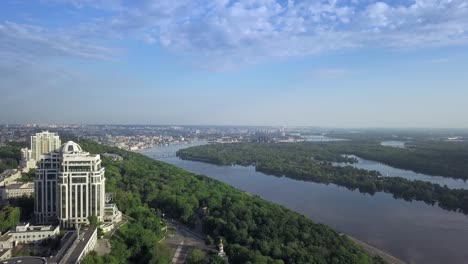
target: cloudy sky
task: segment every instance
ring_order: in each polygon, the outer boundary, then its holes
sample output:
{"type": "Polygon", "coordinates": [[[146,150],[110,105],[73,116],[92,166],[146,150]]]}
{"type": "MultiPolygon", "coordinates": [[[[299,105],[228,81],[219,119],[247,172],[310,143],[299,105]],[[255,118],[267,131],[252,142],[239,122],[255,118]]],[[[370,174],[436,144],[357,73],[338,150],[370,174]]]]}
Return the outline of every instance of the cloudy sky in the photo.
{"type": "Polygon", "coordinates": [[[468,127],[468,1],[464,0],[235,0],[143,0],[139,1],[109,0],[0,0],[0,123],[113,123],[136,124],[211,124],[234,125],[302,125],[350,127],[468,127]]]}

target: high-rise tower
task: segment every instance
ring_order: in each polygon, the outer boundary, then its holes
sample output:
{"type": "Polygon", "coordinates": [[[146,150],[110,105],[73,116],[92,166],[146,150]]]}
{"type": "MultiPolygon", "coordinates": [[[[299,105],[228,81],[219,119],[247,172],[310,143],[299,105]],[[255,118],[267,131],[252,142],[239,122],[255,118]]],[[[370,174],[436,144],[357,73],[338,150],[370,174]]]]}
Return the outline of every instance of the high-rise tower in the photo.
{"type": "Polygon", "coordinates": [[[105,200],[105,184],[104,169],[101,165],[101,160],[99,155],[92,155],[88,152],[84,152],[79,145],[74,142],[70,141],[60,147],[57,151],[44,155],[39,164],[36,176],[36,205],[35,207],[36,219],[39,223],[49,223],[58,220],[63,228],[73,227],[79,224],[87,224],[89,216],[97,216],[99,221],[103,221],[105,200]]]}
{"type": "Polygon", "coordinates": [[[61,143],[60,139],[57,133],[53,133],[46,131],[45,132],[37,133],[33,136],[31,136],[31,158],[37,161],[38,161],[43,158],[41,157],[45,154],[52,152],[56,150],[60,147],[61,143]]]}

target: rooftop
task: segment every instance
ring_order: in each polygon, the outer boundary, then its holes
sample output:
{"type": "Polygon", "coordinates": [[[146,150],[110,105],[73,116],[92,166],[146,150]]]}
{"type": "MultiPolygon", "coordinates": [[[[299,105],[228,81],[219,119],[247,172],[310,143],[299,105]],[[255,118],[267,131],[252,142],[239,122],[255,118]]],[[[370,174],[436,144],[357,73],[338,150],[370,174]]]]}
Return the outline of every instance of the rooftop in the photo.
{"type": "Polygon", "coordinates": [[[11,249],[4,249],[0,248],[0,257],[1,257],[9,251],[11,249]]]}
{"type": "Polygon", "coordinates": [[[20,264],[18,263],[25,264],[47,264],[47,260],[43,258],[37,257],[25,256],[23,257],[17,257],[9,259],[1,260],[0,263],[3,264],[20,264]]]}
{"type": "Polygon", "coordinates": [[[34,183],[32,182],[27,182],[25,183],[16,183],[9,185],[4,188],[8,189],[33,189],[34,187],[34,183]]]}
{"type": "Polygon", "coordinates": [[[98,229],[95,227],[89,227],[85,232],[83,236],[80,240],[78,244],[73,251],[70,256],[68,260],[68,262],[73,263],[77,263],[80,256],[83,251],[96,230],[98,229]]]}
{"type": "Polygon", "coordinates": [[[9,170],[5,170],[2,174],[1,172],[0,177],[8,178],[9,177],[17,173],[18,171],[15,169],[7,169],[9,170]]]}
{"type": "Polygon", "coordinates": [[[5,234],[1,235],[0,237],[0,241],[6,241],[12,237],[13,236],[8,233],[5,234]]]}
{"type": "Polygon", "coordinates": [[[59,152],[64,153],[78,153],[83,152],[82,148],[76,143],[72,141],[68,141],[60,147],[59,152]]]}
{"type": "Polygon", "coordinates": [[[39,225],[35,226],[33,225],[29,225],[29,223],[25,223],[17,225],[15,231],[11,231],[17,233],[21,232],[38,231],[52,231],[58,228],[58,226],[50,225],[39,225]]]}

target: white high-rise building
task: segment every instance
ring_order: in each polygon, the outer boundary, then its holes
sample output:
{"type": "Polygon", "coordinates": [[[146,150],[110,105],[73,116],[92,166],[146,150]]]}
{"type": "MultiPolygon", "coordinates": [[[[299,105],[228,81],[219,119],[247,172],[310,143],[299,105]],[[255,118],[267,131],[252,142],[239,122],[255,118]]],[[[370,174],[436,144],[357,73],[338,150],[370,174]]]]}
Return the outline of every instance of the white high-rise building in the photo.
{"type": "Polygon", "coordinates": [[[33,136],[31,136],[31,158],[37,161],[41,160],[44,154],[46,154],[56,150],[61,146],[61,142],[59,137],[57,133],[53,133],[46,131],[45,132],[37,133],[33,136]]]}
{"type": "Polygon", "coordinates": [[[67,228],[74,227],[80,224],[88,224],[88,216],[97,216],[99,221],[104,221],[105,198],[105,178],[104,174],[105,170],[101,165],[101,160],[99,155],[92,155],[88,152],[84,152],[79,145],[70,141],[60,147],[58,150],[45,155],[39,163],[36,175],[35,186],[35,193],[36,197],[35,206],[36,221],[40,223],[50,223],[58,220],[61,226],[67,228]]]}
{"type": "Polygon", "coordinates": [[[32,158],[32,151],[27,148],[22,148],[21,151],[21,159],[24,160],[28,160],[32,158]]]}
{"type": "Polygon", "coordinates": [[[20,163],[21,171],[26,173],[29,172],[30,169],[34,169],[36,166],[36,159],[35,161],[32,157],[32,151],[26,148],[22,148],[21,151],[21,159],[20,163]]]}

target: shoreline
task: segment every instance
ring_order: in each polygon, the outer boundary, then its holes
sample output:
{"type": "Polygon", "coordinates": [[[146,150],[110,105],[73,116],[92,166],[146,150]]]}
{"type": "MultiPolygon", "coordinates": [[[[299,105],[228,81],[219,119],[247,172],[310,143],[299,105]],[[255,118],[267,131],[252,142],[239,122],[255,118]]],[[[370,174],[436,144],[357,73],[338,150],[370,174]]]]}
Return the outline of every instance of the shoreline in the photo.
{"type": "MultiPolygon", "coordinates": [[[[354,243],[360,247],[367,253],[371,256],[378,256],[382,258],[386,262],[390,264],[407,264],[407,263],[388,253],[365,242],[353,237],[343,233],[339,233],[340,235],[345,236],[348,238],[354,243]]],[[[158,160],[164,162],[164,161],[154,157],[150,157],[153,159],[158,160]]],[[[197,161],[212,164],[214,163],[212,163],[204,161],[197,161]]],[[[140,154],[144,154],[145,151],[141,151],[140,154]]],[[[313,221],[315,221],[315,220],[307,217],[313,221]]],[[[236,187],[231,185],[233,187],[237,189],[236,187]]],[[[148,149],[145,150],[148,151],[148,149]]]]}
{"type": "Polygon", "coordinates": [[[367,243],[350,236],[345,234],[341,234],[347,237],[357,245],[361,247],[365,252],[372,256],[379,256],[383,259],[388,263],[393,264],[407,264],[407,263],[388,253],[371,245],[367,243]]]}

